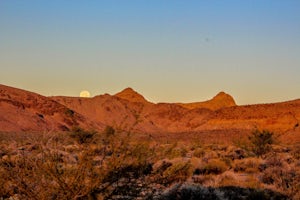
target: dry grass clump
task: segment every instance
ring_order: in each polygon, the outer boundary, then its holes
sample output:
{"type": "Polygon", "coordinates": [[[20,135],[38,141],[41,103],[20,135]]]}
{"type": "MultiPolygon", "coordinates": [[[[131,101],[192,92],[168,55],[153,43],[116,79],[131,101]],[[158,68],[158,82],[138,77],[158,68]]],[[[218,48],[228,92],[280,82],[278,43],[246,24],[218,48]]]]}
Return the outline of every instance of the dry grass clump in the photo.
{"type": "Polygon", "coordinates": [[[218,176],[219,181],[218,179],[218,185],[219,187],[228,186],[240,186],[240,184],[236,177],[236,175],[232,172],[228,171],[226,172],[219,177],[218,176]]]}
{"type": "Polygon", "coordinates": [[[178,162],[180,163],[175,163],[164,171],[162,175],[163,183],[166,184],[170,184],[176,182],[183,182],[188,179],[187,178],[191,176],[192,173],[191,168],[191,164],[188,162],[178,162]]]}
{"type": "Polygon", "coordinates": [[[220,174],[224,172],[228,169],[228,167],[225,162],[219,159],[212,159],[207,162],[208,163],[203,162],[200,166],[195,169],[194,174],[198,175],[201,174],[220,174]]]}
{"type": "Polygon", "coordinates": [[[205,150],[202,148],[196,148],[193,152],[193,156],[196,157],[200,158],[204,156],[205,154],[205,150]]]}
{"type": "Polygon", "coordinates": [[[260,170],[261,165],[262,167],[263,161],[264,160],[257,158],[244,158],[246,159],[239,160],[235,160],[233,166],[234,171],[236,172],[253,173],[258,173],[260,170]]]}

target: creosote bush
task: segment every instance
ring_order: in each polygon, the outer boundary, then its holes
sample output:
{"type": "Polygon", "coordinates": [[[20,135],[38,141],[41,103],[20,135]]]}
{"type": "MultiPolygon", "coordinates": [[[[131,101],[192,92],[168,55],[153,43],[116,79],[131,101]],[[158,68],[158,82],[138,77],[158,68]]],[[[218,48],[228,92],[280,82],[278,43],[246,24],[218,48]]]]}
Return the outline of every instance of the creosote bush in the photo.
{"type": "Polygon", "coordinates": [[[93,137],[96,133],[95,131],[87,131],[79,127],[74,127],[71,132],[70,135],[71,137],[76,139],[79,144],[87,143],[87,142],[91,141],[93,137]]]}
{"type": "Polygon", "coordinates": [[[266,153],[270,151],[272,148],[271,146],[274,142],[274,135],[272,132],[265,130],[261,131],[257,130],[255,130],[249,137],[250,142],[252,146],[252,150],[257,156],[261,156],[266,153]]]}

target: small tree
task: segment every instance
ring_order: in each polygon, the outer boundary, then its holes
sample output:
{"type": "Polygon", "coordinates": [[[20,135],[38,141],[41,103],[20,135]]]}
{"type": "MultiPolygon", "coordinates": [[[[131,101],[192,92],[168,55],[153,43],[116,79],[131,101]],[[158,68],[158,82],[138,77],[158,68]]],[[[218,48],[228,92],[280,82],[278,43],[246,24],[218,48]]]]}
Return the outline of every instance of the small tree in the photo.
{"type": "Polygon", "coordinates": [[[258,130],[254,130],[256,131],[253,131],[252,135],[249,136],[249,139],[252,145],[252,150],[257,156],[261,156],[266,153],[272,149],[271,145],[274,143],[274,137],[272,132],[266,130],[260,131],[258,130]]]}

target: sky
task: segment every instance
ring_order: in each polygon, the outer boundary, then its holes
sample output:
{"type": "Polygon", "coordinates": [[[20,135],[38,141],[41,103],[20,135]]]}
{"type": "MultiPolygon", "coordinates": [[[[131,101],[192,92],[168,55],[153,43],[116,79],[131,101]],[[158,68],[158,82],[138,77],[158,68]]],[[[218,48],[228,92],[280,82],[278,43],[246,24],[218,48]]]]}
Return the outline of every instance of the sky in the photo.
{"type": "Polygon", "coordinates": [[[131,87],[153,102],[188,102],[203,101],[211,98],[221,91],[231,94],[239,105],[276,102],[300,98],[300,0],[228,0],[224,1],[214,0],[104,0],[100,1],[64,0],[26,0],[0,0],[0,84],[21,88],[48,96],[78,96],[82,90],[88,90],[92,96],[106,93],[114,94],[127,87],[131,87]]]}

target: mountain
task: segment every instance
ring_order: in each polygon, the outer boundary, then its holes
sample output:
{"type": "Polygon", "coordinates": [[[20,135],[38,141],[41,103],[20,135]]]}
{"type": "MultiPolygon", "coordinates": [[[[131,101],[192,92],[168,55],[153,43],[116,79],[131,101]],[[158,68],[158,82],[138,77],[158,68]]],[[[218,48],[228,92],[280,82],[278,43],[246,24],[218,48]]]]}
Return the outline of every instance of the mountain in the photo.
{"type": "Polygon", "coordinates": [[[284,134],[288,137],[293,137],[299,135],[300,104],[300,100],[289,101],[280,103],[237,106],[233,98],[228,94],[221,92],[210,100],[204,102],[186,103],[152,103],[146,100],[143,96],[132,89],[128,88],[114,95],[107,94],[96,96],[92,98],[68,97],[59,96],[53,97],[47,97],[27,91],[2,85],[0,85],[0,131],[11,132],[38,131],[70,131],[74,126],[79,126],[85,129],[102,131],[107,124],[118,130],[140,133],[172,133],[197,132],[195,133],[220,131],[225,133],[232,132],[248,132],[257,128],[269,130],[284,134]]]}
{"type": "Polygon", "coordinates": [[[202,108],[207,108],[213,110],[217,110],[225,107],[229,107],[236,106],[236,104],[234,100],[230,95],[225,93],[226,92],[220,92],[212,99],[204,102],[186,103],[178,103],[178,105],[180,105],[185,108],[191,109],[202,108]]]}
{"type": "Polygon", "coordinates": [[[105,126],[99,122],[95,123],[92,122],[84,116],[55,101],[50,98],[31,92],[3,85],[0,85],[0,131],[16,132],[37,131],[67,131],[71,129],[76,126],[79,126],[85,128],[91,128],[100,129],[105,126]]]}
{"type": "Polygon", "coordinates": [[[129,87],[114,95],[116,97],[118,97],[122,99],[128,100],[130,102],[135,102],[148,103],[148,101],[140,94],[135,91],[131,88],[129,87]]]}

